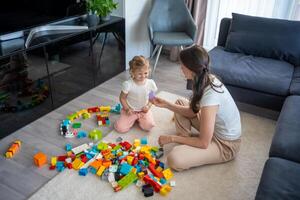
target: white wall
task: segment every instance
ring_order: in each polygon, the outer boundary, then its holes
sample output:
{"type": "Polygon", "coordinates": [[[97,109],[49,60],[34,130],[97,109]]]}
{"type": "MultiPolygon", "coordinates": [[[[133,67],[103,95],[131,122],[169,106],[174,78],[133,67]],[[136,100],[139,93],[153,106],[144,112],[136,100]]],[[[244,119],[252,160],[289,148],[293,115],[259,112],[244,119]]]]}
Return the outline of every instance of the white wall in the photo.
{"type": "Polygon", "coordinates": [[[125,37],[126,47],[125,51],[126,55],[125,54],[126,60],[126,69],[130,68],[129,67],[128,62],[136,55],[142,55],[146,57],[150,57],[150,49],[151,47],[150,42],[147,25],[148,17],[152,4],[152,0],[113,0],[119,3],[117,10],[113,11],[112,15],[116,16],[125,17],[125,37]]]}
{"type": "Polygon", "coordinates": [[[142,55],[146,57],[150,57],[150,41],[147,26],[148,17],[150,9],[152,4],[152,0],[125,0],[125,25],[126,33],[125,31],[126,37],[126,69],[130,68],[129,67],[128,62],[136,55],[142,55]]]}
{"type": "Polygon", "coordinates": [[[114,0],[115,3],[118,3],[118,6],[116,10],[113,10],[112,15],[121,17],[125,17],[125,15],[124,8],[125,10],[124,4],[124,0],[114,0]]]}

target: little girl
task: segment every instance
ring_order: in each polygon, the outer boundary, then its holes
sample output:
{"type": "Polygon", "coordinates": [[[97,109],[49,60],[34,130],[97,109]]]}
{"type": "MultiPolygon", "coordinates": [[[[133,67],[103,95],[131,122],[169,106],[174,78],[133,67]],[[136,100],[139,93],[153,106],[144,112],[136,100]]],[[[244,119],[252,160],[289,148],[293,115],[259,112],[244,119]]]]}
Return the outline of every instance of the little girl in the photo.
{"type": "Polygon", "coordinates": [[[129,63],[130,68],[130,72],[131,78],[122,84],[122,90],[120,94],[120,101],[123,107],[119,119],[115,122],[114,127],[117,132],[124,133],[128,131],[133,126],[136,121],[138,121],[139,125],[143,130],[148,131],[155,125],[154,120],[152,114],[149,110],[152,104],[149,101],[149,93],[157,91],[157,86],[153,80],[148,78],[150,72],[149,61],[142,56],[135,56],[129,63]]]}

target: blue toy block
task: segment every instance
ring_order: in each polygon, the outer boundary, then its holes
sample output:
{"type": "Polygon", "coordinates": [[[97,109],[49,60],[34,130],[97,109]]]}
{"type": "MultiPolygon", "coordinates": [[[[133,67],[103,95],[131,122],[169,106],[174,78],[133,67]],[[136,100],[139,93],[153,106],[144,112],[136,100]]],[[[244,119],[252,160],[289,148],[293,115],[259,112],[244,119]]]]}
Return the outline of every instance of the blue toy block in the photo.
{"type": "Polygon", "coordinates": [[[89,167],[89,169],[90,173],[95,174],[96,174],[97,170],[93,167],[89,167]]]}
{"type": "Polygon", "coordinates": [[[165,168],[165,166],[163,162],[159,162],[159,166],[163,169],[165,168]]]}
{"type": "Polygon", "coordinates": [[[162,178],[160,179],[160,183],[164,185],[165,184],[167,183],[166,179],[162,178]]]}
{"type": "Polygon", "coordinates": [[[56,163],[56,167],[64,167],[64,162],[61,161],[57,161],[56,163]]]}
{"type": "Polygon", "coordinates": [[[140,165],[136,165],[133,167],[135,167],[137,171],[135,172],[138,173],[142,171],[142,169],[140,165]]]}
{"type": "Polygon", "coordinates": [[[71,151],[72,149],[72,144],[67,143],[65,146],[66,151],[71,151]]]}
{"type": "Polygon", "coordinates": [[[122,107],[120,103],[117,104],[113,107],[111,108],[110,112],[120,114],[122,107]]]}
{"type": "Polygon", "coordinates": [[[144,138],[140,138],[142,139],[140,140],[142,145],[146,145],[147,143],[147,138],[146,137],[142,137],[144,138]]]}
{"type": "Polygon", "coordinates": [[[58,167],[56,167],[56,168],[58,172],[61,172],[66,168],[62,166],[58,167]]]}
{"type": "Polygon", "coordinates": [[[66,126],[70,125],[71,123],[71,121],[67,119],[65,120],[63,120],[62,124],[66,126]]]}
{"type": "Polygon", "coordinates": [[[87,168],[83,168],[79,170],[79,175],[82,176],[86,176],[88,172],[88,169],[87,168]]]}
{"type": "Polygon", "coordinates": [[[84,131],[79,131],[77,134],[77,138],[83,138],[87,137],[87,133],[84,131]]]}
{"type": "Polygon", "coordinates": [[[126,163],[124,163],[121,165],[120,172],[121,174],[126,175],[131,171],[133,167],[130,165],[126,163]]]}

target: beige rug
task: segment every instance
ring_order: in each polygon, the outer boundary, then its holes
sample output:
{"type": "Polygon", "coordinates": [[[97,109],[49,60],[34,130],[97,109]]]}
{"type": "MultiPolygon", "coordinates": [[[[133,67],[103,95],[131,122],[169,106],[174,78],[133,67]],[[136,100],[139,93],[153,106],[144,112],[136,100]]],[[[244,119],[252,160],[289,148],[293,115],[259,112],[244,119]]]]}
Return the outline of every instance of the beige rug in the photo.
{"type": "MultiPolygon", "coordinates": [[[[202,166],[187,171],[175,173],[173,180],[177,181],[175,186],[167,198],[156,194],[148,199],[182,199],[186,200],[193,199],[203,199],[208,200],[212,199],[233,200],[241,200],[254,199],[257,188],[263,167],[268,155],[269,148],[275,127],[275,121],[259,117],[241,112],[242,124],[242,132],[243,130],[241,152],[235,160],[224,164],[202,166]]],[[[71,170],[65,170],[50,181],[45,185],[30,198],[31,200],[50,199],[60,200],[71,199],[94,199],[105,199],[116,200],[127,199],[144,199],[142,192],[133,185],[122,191],[115,193],[109,183],[102,180],[91,174],[85,177],[79,176],[77,171],[71,170]]],[[[172,113],[164,109],[154,107],[153,111],[157,125],[149,134],[142,131],[135,127],[128,133],[120,136],[131,142],[136,138],[147,136],[148,140],[151,145],[157,145],[157,139],[159,135],[174,133],[175,129],[172,120],[172,113]]],[[[162,92],[158,95],[174,102],[179,96],[165,92],[162,92]]],[[[106,136],[104,140],[113,142],[121,135],[113,131],[106,136]]],[[[174,146],[169,144],[166,148],[166,153],[174,146]]],[[[162,160],[165,161],[165,155],[162,160]]]]}

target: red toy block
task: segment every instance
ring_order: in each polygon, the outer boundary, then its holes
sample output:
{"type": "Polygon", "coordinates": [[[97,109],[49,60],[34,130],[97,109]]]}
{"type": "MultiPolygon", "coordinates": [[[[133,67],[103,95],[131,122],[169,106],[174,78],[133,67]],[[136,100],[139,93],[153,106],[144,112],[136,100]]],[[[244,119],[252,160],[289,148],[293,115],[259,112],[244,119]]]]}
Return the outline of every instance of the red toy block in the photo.
{"type": "Polygon", "coordinates": [[[163,176],[163,174],[159,172],[155,169],[155,165],[151,163],[151,165],[150,163],[148,167],[149,169],[153,175],[159,178],[162,178],[163,176]]]}
{"type": "Polygon", "coordinates": [[[151,179],[149,175],[145,175],[143,179],[145,183],[147,183],[151,185],[153,187],[155,192],[159,192],[161,188],[161,185],[160,185],[152,179],[151,179]]]}
{"type": "Polygon", "coordinates": [[[67,163],[67,167],[68,169],[72,169],[73,168],[72,163],[67,163]]]}
{"type": "Polygon", "coordinates": [[[84,154],[80,156],[82,162],[86,163],[88,160],[88,159],[85,154],[84,154]]]}
{"type": "Polygon", "coordinates": [[[119,144],[127,151],[133,146],[128,142],[126,141],[122,142],[119,144]]]}
{"type": "Polygon", "coordinates": [[[100,112],[100,108],[98,107],[90,107],[92,108],[88,108],[87,111],[90,113],[100,112]]]}
{"type": "Polygon", "coordinates": [[[52,165],[50,165],[49,170],[55,170],[56,168],[56,166],[52,165]]]}
{"type": "Polygon", "coordinates": [[[63,155],[65,156],[59,156],[57,157],[57,161],[59,161],[64,162],[67,157],[68,156],[63,155]]]}

